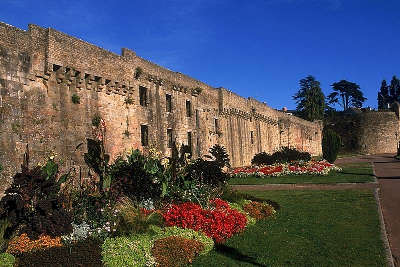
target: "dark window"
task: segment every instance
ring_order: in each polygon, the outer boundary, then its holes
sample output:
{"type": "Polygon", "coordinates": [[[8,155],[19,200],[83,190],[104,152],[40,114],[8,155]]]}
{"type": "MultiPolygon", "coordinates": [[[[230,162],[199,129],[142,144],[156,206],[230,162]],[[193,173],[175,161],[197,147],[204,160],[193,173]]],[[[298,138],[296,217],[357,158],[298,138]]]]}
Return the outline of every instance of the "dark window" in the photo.
{"type": "Polygon", "coordinates": [[[139,90],[140,104],[142,106],[147,106],[147,88],[142,86],[139,86],[139,90]]]}
{"type": "Polygon", "coordinates": [[[191,117],[192,113],[191,115],[191,104],[190,100],[186,100],[186,115],[187,117],[191,117]]]}
{"type": "Polygon", "coordinates": [[[173,144],[173,136],[172,129],[167,129],[167,140],[168,148],[171,148],[173,144]]]}
{"type": "Polygon", "coordinates": [[[253,131],[250,131],[251,144],[254,144],[254,138],[253,131]]]}
{"type": "Polygon", "coordinates": [[[166,94],[166,112],[172,112],[172,96],[168,94],[166,94]]]}
{"type": "Polygon", "coordinates": [[[190,153],[192,153],[192,132],[187,132],[187,137],[188,141],[187,142],[189,143],[187,143],[190,150],[190,153]]]}
{"type": "Polygon", "coordinates": [[[196,118],[196,127],[199,128],[200,126],[199,109],[198,111],[196,108],[196,116],[195,114],[196,118]]]}
{"type": "Polygon", "coordinates": [[[214,124],[215,132],[217,133],[219,131],[219,127],[218,120],[216,117],[214,120],[214,124]]]}
{"type": "Polygon", "coordinates": [[[141,125],[141,142],[142,146],[148,146],[148,126],[146,125],[141,125]]]}

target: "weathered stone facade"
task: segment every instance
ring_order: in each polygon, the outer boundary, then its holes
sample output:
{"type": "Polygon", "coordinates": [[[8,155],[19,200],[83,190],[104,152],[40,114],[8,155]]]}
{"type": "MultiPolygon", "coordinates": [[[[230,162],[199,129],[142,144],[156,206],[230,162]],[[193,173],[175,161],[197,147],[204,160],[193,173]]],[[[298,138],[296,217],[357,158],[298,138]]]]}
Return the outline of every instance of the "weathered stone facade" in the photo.
{"type": "Polygon", "coordinates": [[[55,153],[65,160],[65,167],[72,165],[84,165],[82,156],[86,148],[86,138],[92,137],[92,119],[97,113],[105,120],[107,129],[106,136],[106,150],[114,157],[132,148],[146,149],[151,146],[169,155],[168,139],[172,136],[178,144],[187,143],[190,136],[194,156],[206,155],[209,148],[216,143],[223,145],[227,148],[233,166],[248,165],[254,154],[263,151],[272,152],[283,146],[290,146],[317,155],[321,155],[321,138],[322,122],[312,123],[273,109],[254,99],[241,97],[223,88],[215,88],[180,73],[168,70],[139,57],[132,50],[122,49],[122,55],[118,55],[50,28],[46,29],[35,25],[29,25],[29,29],[25,31],[0,22],[0,162],[5,169],[2,175],[8,177],[18,169],[27,145],[34,165],[50,153],[55,153]],[[149,145],[143,148],[141,141],[141,128],[147,126],[149,145]],[[72,95],[79,96],[79,103],[73,103],[72,95]],[[168,99],[170,99],[172,110],[168,111],[168,99]],[[142,70],[142,74],[137,77],[138,68],[142,70]]]}
{"type": "Polygon", "coordinates": [[[360,149],[360,153],[365,154],[397,153],[397,148],[399,144],[400,138],[399,106],[397,102],[392,107],[393,111],[365,112],[361,114],[360,125],[360,135],[358,136],[358,140],[360,149]]]}

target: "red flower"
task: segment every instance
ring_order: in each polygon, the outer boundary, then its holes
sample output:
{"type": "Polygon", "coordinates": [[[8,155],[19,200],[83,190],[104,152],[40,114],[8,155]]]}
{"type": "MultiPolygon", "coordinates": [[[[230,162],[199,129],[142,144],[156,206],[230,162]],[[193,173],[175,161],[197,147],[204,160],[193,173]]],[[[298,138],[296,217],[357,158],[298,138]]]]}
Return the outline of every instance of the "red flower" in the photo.
{"type": "Polygon", "coordinates": [[[200,205],[188,202],[186,203],[175,205],[171,205],[169,209],[163,214],[166,226],[176,226],[184,228],[189,228],[198,231],[202,231],[208,236],[214,239],[218,243],[222,243],[233,235],[242,231],[245,227],[247,223],[247,220],[244,214],[230,208],[227,202],[217,198],[210,201],[214,209],[202,209],[200,205]]]}

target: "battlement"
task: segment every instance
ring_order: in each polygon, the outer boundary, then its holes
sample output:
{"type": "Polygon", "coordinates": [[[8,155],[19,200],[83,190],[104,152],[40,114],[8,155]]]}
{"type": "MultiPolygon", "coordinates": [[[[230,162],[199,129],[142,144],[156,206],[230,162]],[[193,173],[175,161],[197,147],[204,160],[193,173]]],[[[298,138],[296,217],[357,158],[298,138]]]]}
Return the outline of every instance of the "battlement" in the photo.
{"type": "Polygon", "coordinates": [[[210,147],[216,144],[225,146],[231,158],[232,166],[248,165],[255,154],[262,151],[273,152],[286,145],[316,155],[321,154],[322,124],[309,122],[276,110],[253,98],[245,98],[225,88],[216,88],[186,75],[163,67],[138,56],[133,50],[122,48],[120,55],[54,29],[30,24],[26,31],[0,22],[0,122],[0,162],[5,168],[4,175],[13,173],[21,163],[26,145],[30,146],[32,159],[38,161],[51,152],[59,154],[70,165],[85,166],[83,157],[86,139],[93,137],[92,118],[100,115],[107,125],[106,148],[112,159],[132,148],[144,150],[154,147],[170,156],[172,141],[191,146],[194,155],[198,157],[207,154],[210,147]]]}

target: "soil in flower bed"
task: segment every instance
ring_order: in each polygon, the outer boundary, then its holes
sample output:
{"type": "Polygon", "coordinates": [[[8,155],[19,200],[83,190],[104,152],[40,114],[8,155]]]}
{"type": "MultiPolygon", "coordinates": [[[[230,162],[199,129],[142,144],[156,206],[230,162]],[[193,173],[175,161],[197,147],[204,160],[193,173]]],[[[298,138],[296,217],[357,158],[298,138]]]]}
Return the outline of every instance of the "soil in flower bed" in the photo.
{"type": "Polygon", "coordinates": [[[98,241],[89,239],[89,240],[79,242],[71,246],[55,247],[47,249],[23,253],[17,257],[16,264],[17,267],[37,267],[68,267],[81,266],[94,267],[103,266],[101,259],[101,245],[98,241]]]}

